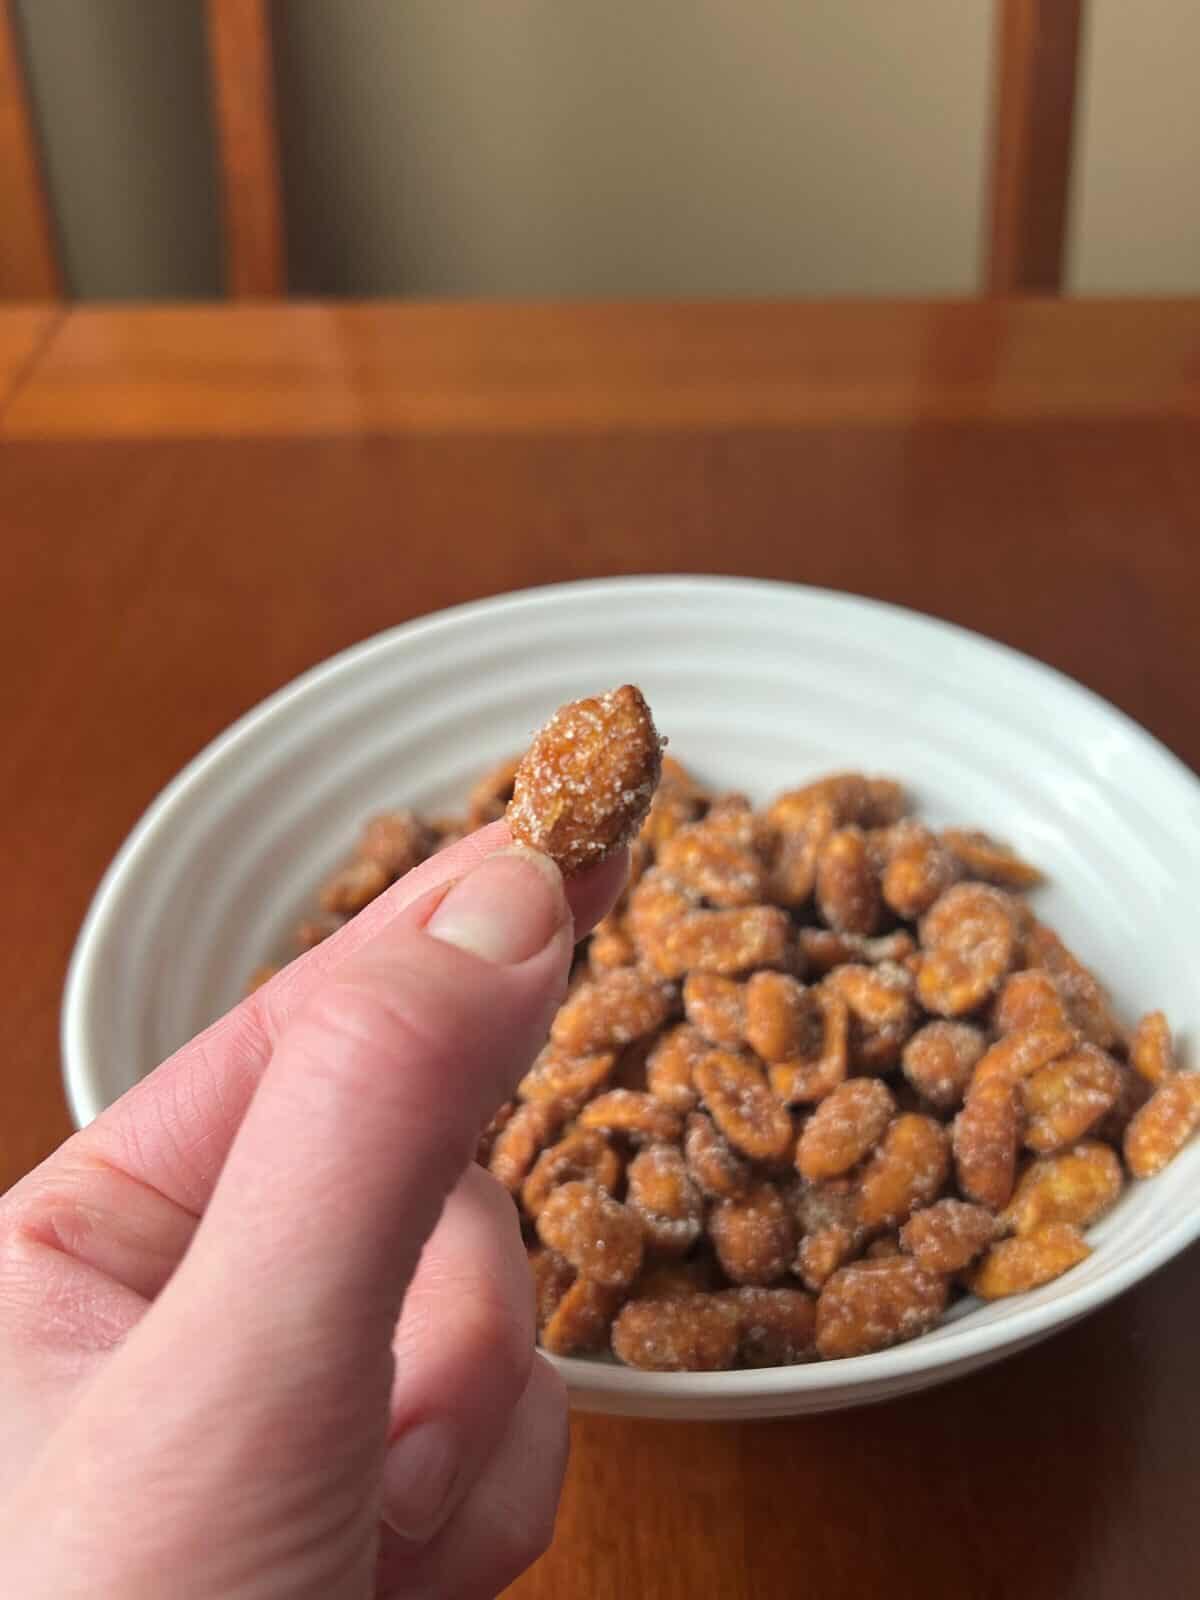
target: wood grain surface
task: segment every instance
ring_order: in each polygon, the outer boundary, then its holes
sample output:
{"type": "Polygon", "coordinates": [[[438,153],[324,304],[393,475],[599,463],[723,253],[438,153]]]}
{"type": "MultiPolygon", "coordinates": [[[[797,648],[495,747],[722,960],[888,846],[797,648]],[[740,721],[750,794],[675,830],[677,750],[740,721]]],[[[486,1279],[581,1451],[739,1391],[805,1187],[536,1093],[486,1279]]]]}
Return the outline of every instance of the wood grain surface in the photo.
{"type": "MultiPolygon", "coordinates": [[[[48,1152],[68,1131],[58,1078],[57,1005],[71,941],[98,877],[140,811],[176,769],[242,710],[330,652],[435,607],[528,584],[622,572],[737,572],[828,585],[914,606],[1034,653],[1111,699],[1200,766],[1195,684],[1200,663],[1200,305],[1006,306],[445,308],[270,311],[71,312],[9,406],[0,456],[1,813],[9,846],[0,956],[7,977],[0,1101],[0,1189],[48,1152]]],[[[1091,1319],[987,1373],[878,1409],[793,1422],[695,1427],[579,1418],[555,1548],[511,1593],[523,1600],[792,1596],[1050,1600],[1172,1600],[1193,1594],[1200,1563],[1199,1251],[1194,1250],[1091,1319]]]]}
{"type": "Polygon", "coordinates": [[[9,306],[0,311],[0,421],[9,402],[13,399],[23,380],[32,369],[33,362],[44,346],[45,342],[61,318],[61,313],[42,305],[9,306]]]}
{"type": "Polygon", "coordinates": [[[290,439],[423,432],[556,437],[561,431],[684,434],[880,424],[907,431],[919,424],[1136,416],[1200,418],[1200,301],[834,302],[797,307],[770,303],[660,304],[300,304],[230,308],[73,309],[4,420],[11,437],[290,439]]]}

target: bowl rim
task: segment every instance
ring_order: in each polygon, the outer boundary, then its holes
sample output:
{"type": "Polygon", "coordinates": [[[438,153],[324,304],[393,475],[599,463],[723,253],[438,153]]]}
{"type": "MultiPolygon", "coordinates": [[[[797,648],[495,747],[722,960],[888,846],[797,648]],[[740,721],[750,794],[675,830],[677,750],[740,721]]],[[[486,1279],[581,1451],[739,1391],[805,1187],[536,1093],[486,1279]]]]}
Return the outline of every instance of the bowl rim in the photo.
{"type": "MultiPolygon", "coordinates": [[[[702,592],[802,598],[855,619],[885,616],[895,623],[955,639],[1005,667],[1056,684],[1110,722],[1176,780],[1200,792],[1200,778],[1164,744],[1124,712],[1064,672],[1010,646],[954,622],[866,596],[781,580],[678,573],[634,575],[560,582],[499,593],[416,617],[370,636],[315,664],[249,709],[197,752],[151,801],[121,845],[97,886],[75,942],[65,981],[60,1020],[63,1080],[72,1120],[81,1128],[104,1109],[87,1060],[85,1023],[93,998],[95,972],[106,929],[117,913],[130,866],[149,840],[168,827],[183,797],[213,766],[231,757],[281,711],[387,649],[400,637],[413,641],[479,618],[521,609],[552,607],[577,594],[599,599],[636,590],[664,601],[702,592]]],[[[998,1358],[1099,1308],[1152,1273],[1200,1237],[1200,1205],[1095,1280],[1014,1313],[1004,1324],[972,1327],[970,1316],[940,1327],[937,1338],[918,1340],[850,1360],[712,1373],[650,1373],[593,1360],[551,1357],[575,1393],[601,1397],[644,1397],[648,1401],[733,1401],[818,1393],[841,1385],[891,1384],[945,1365],[948,1376],[985,1356],[998,1358]]]]}

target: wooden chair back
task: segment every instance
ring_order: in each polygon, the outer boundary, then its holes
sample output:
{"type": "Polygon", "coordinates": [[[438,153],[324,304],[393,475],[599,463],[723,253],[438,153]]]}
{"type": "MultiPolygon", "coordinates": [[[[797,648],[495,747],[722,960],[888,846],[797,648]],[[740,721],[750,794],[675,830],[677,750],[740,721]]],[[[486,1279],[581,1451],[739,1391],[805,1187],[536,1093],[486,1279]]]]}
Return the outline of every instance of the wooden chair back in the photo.
{"type": "MultiPolygon", "coordinates": [[[[995,0],[992,118],[983,285],[988,294],[1055,293],[1061,291],[1068,210],[1082,0],[995,0]]],[[[226,288],[234,298],[276,297],[287,293],[285,238],[271,35],[271,0],[205,0],[222,203],[226,288]]],[[[22,67],[13,0],[0,0],[0,298],[59,298],[64,286],[52,219],[22,67]]]]}

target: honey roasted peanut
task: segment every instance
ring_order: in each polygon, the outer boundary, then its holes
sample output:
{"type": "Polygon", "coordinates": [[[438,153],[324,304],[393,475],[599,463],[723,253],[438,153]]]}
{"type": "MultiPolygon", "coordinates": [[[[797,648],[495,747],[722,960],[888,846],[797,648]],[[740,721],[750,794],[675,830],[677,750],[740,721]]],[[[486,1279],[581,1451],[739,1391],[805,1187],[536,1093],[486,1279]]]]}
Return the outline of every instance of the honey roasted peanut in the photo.
{"type": "Polygon", "coordinates": [[[362,859],[351,863],[328,878],[319,893],[319,902],[325,912],[348,916],[355,915],[384,891],[391,881],[388,871],[378,860],[362,859]]]}
{"type": "Polygon", "coordinates": [[[750,1059],[727,1052],[713,1051],[700,1062],[695,1070],[695,1082],[705,1106],[717,1127],[731,1146],[744,1155],[761,1162],[779,1162],[788,1158],[794,1138],[793,1124],[786,1110],[773,1095],[762,1069],[750,1059]]]}
{"type": "Polygon", "coordinates": [[[536,1219],[553,1189],[566,1182],[589,1180],[610,1193],[617,1191],[621,1175],[621,1161],[617,1154],[600,1134],[587,1130],[577,1129],[541,1152],[521,1188],[521,1202],[527,1214],[536,1219]]]}
{"type": "Polygon", "coordinates": [[[603,1349],[609,1339],[610,1329],[625,1294],[625,1287],[602,1284],[583,1274],[578,1274],[559,1299],[540,1331],[540,1342],[548,1352],[562,1356],[589,1354],[603,1349]]]}
{"type": "Polygon", "coordinates": [[[816,1304],[811,1296],[797,1289],[745,1286],[724,1292],[723,1298],[733,1307],[737,1318],[739,1364],[749,1367],[767,1367],[797,1364],[815,1359],[816,1304]]]}
{"type": "Polygon", "coordinates": [[[941,1112],[951,1111],[961,1104],[975,1068],[987,1049],[986,1037],[980,1029],[964,1022],[933,1021],[919,1029],[905,1044],[902,1054],[902,1065],[905,1076],[922,1097],[941,1112]]]}
{"type": "Polygon", "coordinates": [[[904,928],[873,937],[838,932],[824,928],[800,928],[797,935],[797,945],[803,971],[808,976],[819,977],[846,963],[856,962],[872,966],[884,963],[902,964],[914,953],[916,946],[912,935],[904,928]]]}
{"type": "Polygon", "coordinates": [[[1041,967],[1050,972],[1068,1013],[1069,1020],[1088,1042],[1105,1051],[1123,1044],[1124,1031],[1112,1008],[1107,992],[1089,968],[1080,962],[1053,930],[1036,919],[1032,919],[1024,937],[1026,967],[1041,967]]]}
{"type": "Polygon", "coordinates": [[[977,884],[959,884],[945,891],[920,923],[921,956],[917,972],[917,995],[927,1010],[941,1016],[958,1017],[973,1011],[991,996],[1013,964],[1017,953],[1018,921],[1010,898],[1001,891],[977,884]]]}
{"type": "Polygon", "coordinates": [[[773,1091],[786,1106],[820,1102],[848,1076],[850,1011],[844,998],[834,989],[823,984],[807,991],[803,997],[797,1054],[769,1064],[768,1075],[773,1091]]]}
{"type": "Polygon", "coordinates": [[[915,1028],[917,1015],[912,996],[912,978],[905,968],[889,963],[873,967],[848,962],[830,972],[825,979],[825,986],[846,1000],[850,1015],[849,1053],[852,1070],[863,1072],[887,1072],[899,1061],[903,1046],[915,1028]]]}
{"type": "Polygon", "coordinates": [[[540,1332],[551,1317],[562,1298],[576,1278],[575,1268],[555,1251],[538,1246],[527,1251],[533,1284],[536,1327],[540,1332]]]}
{"type": "Polygon", "coordinates": [[[541,1150],[554,1139],[566,1118],[565,1108],[555,1101],[531,1101],[519,1105],[492,1139],[488,1162],[489,1171],[508,1189],[515,1194],[520,1188],[541,1150]]]}
{"type": "Polygon", "coordinates": [[[700,1098],[694,1080],[695,1067],[711,1048],[709,1042],[694,1028],[687,1024],[680,1024],[659,1035],[654,1042],[647,1058],[646,1067],[647,1091],[674,1110],[685,1113],[694,1108],[700,1098]]]}
{"type": "Polygon", "coordinates": [[[810,1007],[801,984],[791,975],[779,972],[761,971],[752,975],[744,987],[742,1029],[746,1042],[766,1062],[781,1062],[796,1059],[811,1053],[810,1007]]]}
{"type": "Polygon", "coordinates": [[[768,1285],[779,1281],[787,1273],[795,1251],[795,1220],[777,1187],[769,1182],[759,1182],[742,1194],[715,1202],[709,1217],[709,1232],[721,1266],[728,1278],[736,1284],[768,1285]]]}
{"type": "Polygon", "coordinates": [[[552,1043],[545,1047],[518,1086],[518,1097],[526,1101],[549,1101],[558,1103],[563,1109],[573,1114],[610,1081],[617,1056],[611,1052],[579,1056],[568,1055],[552,1043]]]}
{"type": "Polygon", "coordinates": [[[572,1181],[553,1188],[543,1203],[537,1218],[537,1233],[543,1244],[565,1258],[583,1276],[603,1287],[628,1287],[637,1275],[643,1256],[643,1231],[636,1214],[597,1185],[588,1181],[572,1181]]]}
{"type": "Polygon", "coordinates": [[[900,1246],[926,1271],[937,1274],[954,1274],[963,1270],[996,1239],[1000,1228],[993,1214],[984,1207],[951,1198],[945,1198],[915,1213],[900,1231],[900,1246]]]}
{"type": "Polygon", "coordinates": [[[719,1295],[700,1294],[678,1299],[629,1300],[618,1315],[612,1328],[612,1349],[624,1364],[644,1370],[662,1372],[726,1370],[734,1365],[738,1351],[740,1327],[737,1307],[719,1295]]]}
{"type": "Polygon", "coordinates": [[[903,1255],[884,1259],[855,1262],[836,1271],[821,1291],[817,1304],[815,1343],[823,1359],[839,1359],[872,1353],[919,1336],[935,1325],[945,1308],[948,1292],[945,1278],[925,1271],[913,1258],[903,1255]]]}
{"type": "Polygon", "coordinates": [[[859,1205],[860,1220],[869,1229],[899,1225],[915,1211],[931,1203],[940,1194],[949,1174],[951,1163],[949,1140],[942,1125],[926,1115],[907,1113],[894,1118],[863,1172],[859,1205]]]}
{"type": "Polygon", "coordinates": [[[562,1005],[551,1028],[552,1043],[571,1056],[583,1056],[611,1050],[654,1032],[670,1017],[676,1002],[674,989],[633,968],[618,968],[582,982],[562,1005]]]}
{"type": "Polygon", "coordinates": [[[661,848],[658,855],[659,864],[670,877],[683,884],[712,906],[730,908],[761,904],[766,897],[768,872],[754,841],[752,820],[748,812],[739,814],[745,819],[745,827],[722,826],[723,816],[712,812],[704,821],[681,827],[661,848]]]}
{"type": "Polygon", "coordinates": [[[624,1136],[634,1141],[654,1141],[677,1142],[682,1135],[682,1118],[679,1112],[648,1092],[623,1089],[607,1090],[587,1103],[577,1117],[579,1126],[624,1136]]]}
{"type": "Polygon", "coordinates": [[[1136,1178],[1149,1178],[1162,1170],[1180,1151],[1200,1125],[1200,1073],[1179,1073],[1165,1080],[1131,1120],[1124,1136],[1124,1154],[1130,1173],[1136,1178]]]}
{"type": "Polygon", "coordinates": [[[1065,1029],[1073,1026],[1065,1003],[1052,974],[1042,969],[1032,968],[1013,973],[1006,978],[997,996],[993,1010],[993,1025],[1001,1035],[1030,1028],[1043,1029],[1065,1029]]]}
{"type": "Polygon", "coordinates": [[[514,783],[521,757],[513,756],[498,763],[479,779],[471,791],[468,800],[467,825],[471,831],[503,818],[507,806],[512,797],[514,783]]]}
{"type": "Polygon", "coordinates": [[[1042,1154],[1061,1149],[1081,1139],[1114,1107],[1120,1091],[1120,1076],[1117,1064],[1094,1045],[1083,1045],[1077,1050],[1050,1063],[1025,1080],[1023,1086],[1027,1118],[1024,1140],[1030,1149],[1042,1154]]]}
{"type": "Polygon", "coordinates": [[[994,1211],[1003,1207],[1012,1195],[1023,1125],[1023,1108],[1019,1085],[1006,1075],[997,1075],[972,1086],[962,1110],[954,1122],[952,1136],[954,1160],[959,1190],[964,1196],[994,1211]]]}
{"type": "Polygon", "coordinates": [[[1035,867],[1021,859],[1005,844],[982,832],[952,828],[941,832],[941,842],[958,861],[967,875],[1004,888],[1023,890],[1035,887],[1043,881],[1043,874],[1035,867]]]}
{"type": "Polygon", "coordinates": [[[735,1150],[708,1115],[694,1112],[688,1117],[684,1133],[683,1150],[689,1173],[704,1194],[715,1199],[729,1198],[742,1194],[750,1187],[753,1178],[753,1169],[750,1161],[735,1150]]]}
{"type": "Polygon", "coordinates": [[[881,917],[881,892],[878,878],[861,828],[852,825],[837,830],[826,839],[817,858],[815,884],[817,906],[824,921],[836,932],[859,935],[871,935],[876,931],[881,917]]]}
{"type": "Polygon", "coordinates": [[[871,1078],[856,1078],[842,1083],[820,1104],[804,1126],[797,1147],[796,1164],[803,1177],[813,1182],[842,1175],[853,1167],[876,1146],[891,1121],[895,1108],[894,1096],[880,1080],[871,1078]]]}
{"type": "Polygon", "coordinates": [[[640,690],[627,685],[594,698],[582,699],[561,707],[534,739],[516,769],[506,815],[514,839],[552,857],[566,875],[596,864],[633,839],[646,817],[661,773],[662,743],[640,690]]]}
{"type": "Polygon", "coordinates": [[[913,921],[928,911],[935,901],[964,874],[958,859],[931,831],[912,821],[905,821],[890,829],[883,845],[886,858],[881,887],[883,898],[887,905],[901,917],[913,921]]]}
{"type": "Polygon", "coordinates": [[[971,1290],[982,1299],[991,1300],[1029,1291],[1055,1279],[1088,1256],[1091,1251],[1078,1229],[1069,1222],[1043,1222],[1028,1232],[995,1243],[968,1277],[971,1290]]]}
{"type": "Polygon", "coordinates": [[[663,921],[639,942],[642,957],[651,970],[664,979],[680,978],[695,970],[727,976],[741,976],[761,967],[782,967],[788,960],[790,929],[786,913],[776,906],[761,905],[729,910],[688,909],[676,919],[663,921]]]}
{"type": "Polygon", "coordinates": [[[698,1239],[702,1230],[704,1211],[701,1193],[690,1176],[682,1152],[675,1145],[655,1144],[644,1147],[630,1163],[627,1174],[628,1186],[626,1201],[642,1222],[647,1247],[662,1255],[683,1256],[698,1239]]]}
{"type": "Polygon", "coordinates": [[[687,1020],[711,1045],[728,1050],[737,1050],[744,1040],[746,1019],[745,987],[734,980],[705,972],[691,972],[685,978],[682,994],[684,1013],[687,1020]]]}
{"type": "Polygon", "coordinates": [[[407,808],[377,815],[368,821],[359,840],[356,853],[359,860],[376,862],[393,881],[406,874],[432,853],[437,842],[432,828],[412,810],[407,808]]]}
{"type": "Polygon", "coordinates": [[[1173,1075],[1176,1069],[1170,1030],[1163,1011],[1155,1011],[1143,1016],[1137,1025],[1130,1042],[1129,1060],[1131,1065],[1146,1082],[1157,1087],[1173,1075]]]}
{"type": "Polygon", "coordinates": [[[1027,1233],[1045,1222],[1068,1222],[1083,1230],[1108,1211],[1119,1197],[1123,1184],[1121,1165],[1116,1153],[1106,1145],[1092,1139],[1060,1153],[1033,1161],[1021,1175],[1011,1200],[1003,1214],[1003,1220],[1018,1233],[1027,1233]]]}

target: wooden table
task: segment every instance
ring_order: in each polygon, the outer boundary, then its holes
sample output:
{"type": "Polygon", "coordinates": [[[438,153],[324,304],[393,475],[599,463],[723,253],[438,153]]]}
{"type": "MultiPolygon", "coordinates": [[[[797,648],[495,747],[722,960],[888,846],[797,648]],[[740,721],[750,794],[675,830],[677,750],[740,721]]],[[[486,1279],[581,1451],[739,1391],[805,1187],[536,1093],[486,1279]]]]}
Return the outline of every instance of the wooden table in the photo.
{"type": "MultiPolygon", "coordinates": [[[[441,605],[548,580],[627,572],[712,571],[803,580],[910,604],[1014,644],[1081,678],[1199,766],[1200,303],[930,305],[322,308],[21,311],[0,314],[0,575],[7,912],[0,925],[6,986],[4,1071],[0,1077],[0,1189],[48,1152],[69,1130],[58,1082],[57,1004],[70,944],[99,874],[138,813],[173,772],[231,719],[311,663],[375,631],[441,605]]],[[[955,1600],[1170,1600],[1195,1593],[1200,1571],[1200,1252],[1194,1251],[1097,1316],[1015,1361],[910,1402],[793,1423],[687,1427],[580,1418],[555,1549],[512,1593],[525,1597],[955,1596],[955,1600]]]]}

